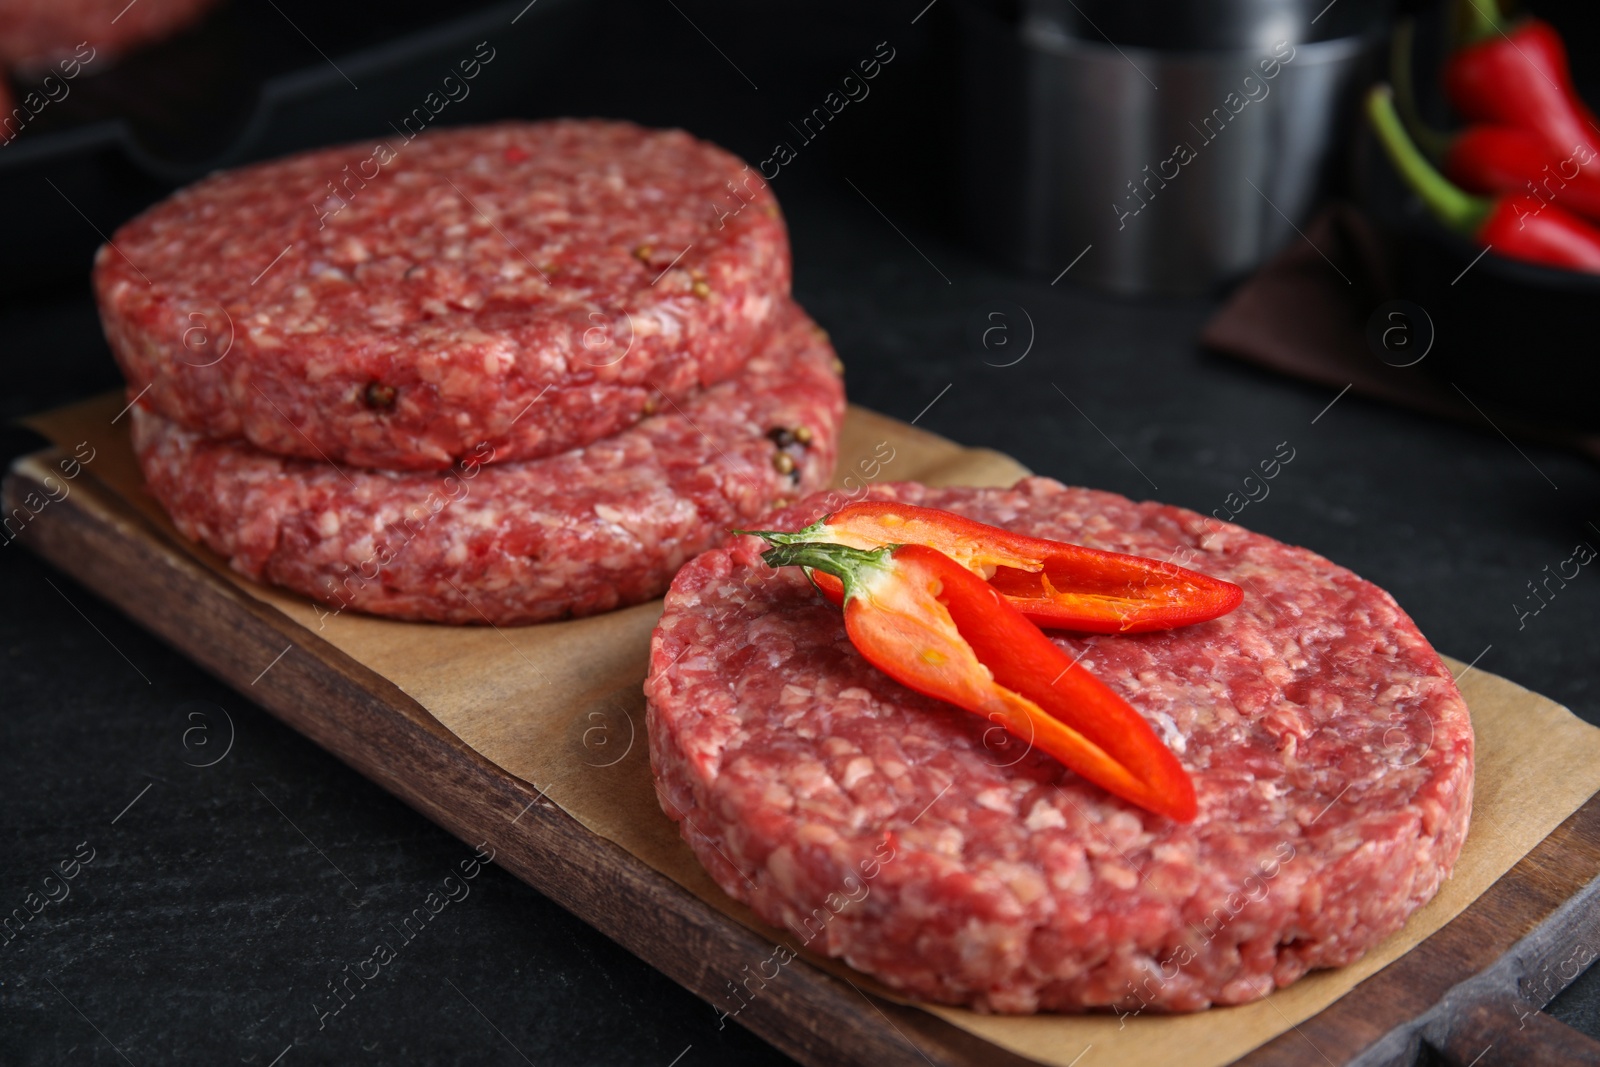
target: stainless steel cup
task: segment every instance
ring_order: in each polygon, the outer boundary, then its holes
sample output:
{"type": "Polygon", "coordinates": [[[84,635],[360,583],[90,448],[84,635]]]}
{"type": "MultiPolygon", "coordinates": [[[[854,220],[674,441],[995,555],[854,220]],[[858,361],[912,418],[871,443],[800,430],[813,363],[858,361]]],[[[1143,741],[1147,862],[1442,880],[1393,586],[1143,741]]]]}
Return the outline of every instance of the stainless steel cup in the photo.
{"type": "Polygon", "coordinates": [[[1317,7],[1278,0],[1235,0],[1231,3],[1093,5],[1086,0],[1032,0],[1014,20],[971,2],[961,8],[965,62],[965,182],[968,230],[978,243],[1017,268],[1054,278],[1070,265],[1069,278],[1123,294],[1193,294],[1207,291],[1252,270],[1300,229],[1328,180],[1333,156],[1381,48],[1384,8],[1368,0],[1344,0],[1339,26],[1361,21],[1367,32],[1317,40],[1317,7]],[[1162,47],[1196,38],[1205,48],[1162,47]]]}

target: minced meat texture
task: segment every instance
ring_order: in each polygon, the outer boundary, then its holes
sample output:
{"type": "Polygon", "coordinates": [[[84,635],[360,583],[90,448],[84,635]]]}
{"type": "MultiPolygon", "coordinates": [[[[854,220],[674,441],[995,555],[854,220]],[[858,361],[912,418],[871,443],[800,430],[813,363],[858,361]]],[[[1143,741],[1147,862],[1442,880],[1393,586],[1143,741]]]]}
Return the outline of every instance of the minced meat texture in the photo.
{"type": "Polygon", "coordinates": [[[415,620],[507,625],[598,613],[658,597],[684,562],[770,510],[826,483],[832,469],[845,402],[835,356],[823,332],[791,304],[773,341],[753,355],[739,376],[679,402],[663,400],[661,412],[612,437],[544,459],[491,464],[487,445],[454,472],[381,472],[271,455],[244,443],[210,441],[138,407],[133,409],[135,446],[147,483],[181,532],[220,553],[238,572],[318,599],[335,611],[351,610],[415,620]],[[802,427],[807,443],[776,444],[771,434],[802,427]]]}
{"type": "Polygon", "coordinates": [[[622,122],[561,120],[464,128],[324,149],[218,174],[180,191],[120,228],[97,255],[93,279],[106,336],[134,395],[165,418],[213,439],[239,437],[277,454],[396,470],[448,469],[488,441],[499,463],[551,455],[619,432],[661,405],[733,376],[776,327],[789,293],[789,252],[785,227],[769,187],[733,155],[679,131],[650,130],[622,122]]]}
{"type": "MultiPolygon", "coordinates": [[[[770,572],[753,537],[704,553],[677,574],[655,635],[646,689],[653,766],[661,804],[720,887],[810,949],[842,960],[910,996],[997,1012],[1193,1010],[1254,1000],[1316,968],[1352,963],[1434,895],[1459,854],[1471,811],[1473,737],[1467,709],[1442,660],[1387,593],[1318,555],[1182,509],[1031,478],[1010,489],[936,489],[908,483],[871,488],[869,496],[947,509],[1018,532],[1168,560],[1240,584],[1246,595],[1237,611],[1211,622],[1160,633],[1052,637],[1144,715],[1194,778],[1199,818],[1183,825],[1121,801],[976,716],[905,688],[869,665],[849,643],[840,616],[794,568],[770,572]]],[[[770,521],[772,529],[796,529],[839,503],[837,496],[803,501],[770,521]]]]}

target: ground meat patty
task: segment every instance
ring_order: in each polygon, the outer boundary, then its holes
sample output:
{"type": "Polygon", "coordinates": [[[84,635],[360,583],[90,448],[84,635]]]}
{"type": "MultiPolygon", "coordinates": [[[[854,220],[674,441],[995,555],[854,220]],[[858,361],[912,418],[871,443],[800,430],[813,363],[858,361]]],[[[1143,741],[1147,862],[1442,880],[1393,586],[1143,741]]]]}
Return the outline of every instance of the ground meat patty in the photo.
{"type": "MultiPolygon", "coordinates": [[[[1147,813],[1113,797],[968,713],[909,691],[868,665],[848,642],[839,612],[822,601],[797,570],[765,571],[754,537],[703,554],[678,573],[654,636],[647,690],[652,761],[661,803],[721,887],[811,949],[843,960],[911,996],[1000,1012],[1189,1010],[1253,1000],[1315,968],[1353,962],[1434,894],[1456,860],[1470,817],[1473,739],[1467,709],[1440,658],[1387,593],[1313,553],[1181,509],[1030,478],[1007,490],[884,486],[870,495],[948,509],[1020,532],[1170,560],[1242,585],[1246,599],[1232,615],[1186,629],[1126,636],[1054,637],[1141,711],[1194,777],[1201,814],[1189,826],[1147,813]]],[[[829,507],[811,498],[769,521],[794,530],[829,507]]]]}
{"type": "Polygon", "coordinates": [[[161,39],[188,25],[215,4],[213,0],[81,0],[0,0],[0,64],[36,65],[74,54],[81,42],[91,47],[78,52],[78,59],[88,55],[102,62],[131,48],[161,39]]]}
{"type": "Polygon", "coordinates": [[[216,175],[182,191],[122,227],[96,257],[94,280],[106,333],[130,386],[155,412],[210,437],[242,437],[275,453],[397,470],[447,469],[487,440],[500,462],[550,455],[616,433],[668,400],[731,377],[770,332],[790,286],[786,232],[770,189],[734,156],[679,131],[647,130],[627,123],[562,120],[461,129],[324,150],[216,175]]]}
{"type": "Polygon", "coordinates": [[[372,472],[274,456],[239,442],[213,442],[135,407],[134,442],[147,482],[182,532],[219,552],[240,572],[340,607],[409,619],[462,623],[516,624],[596,613],[657,597],[683,562],[726,537],[724,532],[827,482],[834,460],[844,397],[835,356],[820,329],[794,310],[770,346],[751,359],[740,376],[683,401],[613,437],[545,459],[480,466],[473,460],[455,472],[372,472]]]}

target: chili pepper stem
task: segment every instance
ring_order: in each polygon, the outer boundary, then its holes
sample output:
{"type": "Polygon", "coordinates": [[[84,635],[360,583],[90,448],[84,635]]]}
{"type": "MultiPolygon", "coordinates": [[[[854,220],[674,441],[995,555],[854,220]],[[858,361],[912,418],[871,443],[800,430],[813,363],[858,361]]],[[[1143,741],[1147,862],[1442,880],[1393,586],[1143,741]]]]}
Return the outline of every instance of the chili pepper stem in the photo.
{"type": "Polygon", "coordinates": [[[815,542],[781,544],[763,553],[762,558],[769,566],[776,568],[795,566],[822,571],[839,579],[844,584],[844,597],[846,601],[862,594],[864,585],[873,575],[887,573],[889,556],[897,546],[890,545],[871,550],[851,548],[843,545],[815,542]]]}
{"type": "Polygon", "coordinates": [[[784,545],[817,540],[818,533],[826,527],[827,518],[826,517],[800,530],[791,532],[730,529],[729,534],[740,535],[757,536],[762,538],[772,545],[784,545]]]}
{"type": "Polygon", "coordinates": [[[1429,163],[1407,134],[1394,105],[1392,90],[1386,85],[1377,85],[1369,92],[1366,103],[1368,117],[1389,157],[1408,185],[1415,191],[1438,220],[1448,228],[1465,236],[1473,236],[1489,214],[1492,205],[1487,200],[1468,194],[1454,185],[1429,163]]]}
{"type": "Polygon", "coordinates": [[[1497,0],[1460,0],[1455,6],[1456,32],[1460,43],[1468,44],[1494,36],[1504,31],[1497,0]]]}

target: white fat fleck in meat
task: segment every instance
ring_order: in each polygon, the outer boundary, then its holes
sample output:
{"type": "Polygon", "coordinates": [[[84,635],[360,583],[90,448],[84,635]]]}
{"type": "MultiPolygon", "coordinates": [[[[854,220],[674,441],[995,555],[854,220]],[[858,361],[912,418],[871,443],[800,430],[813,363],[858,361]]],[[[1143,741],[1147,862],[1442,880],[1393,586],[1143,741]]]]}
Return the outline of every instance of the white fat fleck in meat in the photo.
{"type": "Polygon", "coordinates": [[[1150,717],[1154,720],[1152,724],[1163,744],[1180,756],[1187,752],[1188,744],[1187,737],[1178,726],[1176,721],[1170,713],[1163,711],[1157,711],[1150,717]]]}
{"type": "Polygon", "coordinates": [[[786,781],[798,798],[807,799],[814,797],[836,795],[839,791],[839,786],[820,761],[809,760],[791,767],[786,774],[786,781]]]}
{"type": "Polygon", "coordinates": [[[1096,878],[1118,889],[1131,890],[1139,886],[1140,874],[1128,861],[1118,857],[1102,858],[1094,864],[1094,873],[1096,878]]]}
{"type": "Polygon", "coordinates": [[[1039,800],[1031,808],[1024,824],[1031,831],[1038,831],[1048,829],[1059,829],[1067,827],[1067,822],[1063,814],[1046,800],[1039,800]]]}
{"type": "Polygon", "coordinates": [[[789,682],[783,688],[780,695],[779,703],[780,707],[798,707],[809,701],[813,695],[811,690],[789,682]]]}
{"type": "Polygon", "coordinates": [[[1015,806],[1010,790],[1005,787],[995,787],[978,793],[974,798],[977,804],[990,810],[1010,814],[1015,812],[1015,806]]]}
{"type": "Polygon", "coordinates": [[[844,773],[840,779],[840,784],[844,789],[849,790],[874,773],[874,763],[869,757],[861,756],[853,759],[846,765],[844,773]]]}
{"type": "Polygon", "coordinates": [[[1047,882],[1037,871],[1028,865],[1011,862],[1000,862],[995,864],[993,870],[998,879],[1021,905],[1026,906],[1034,903],[1044,897],[1048,890],[1047,882]]]}
{"type": "Polygon", "coordinates": [[[515,348],[507,342],[501,341],[486,347],[482,357],[482,367],[485,374],[494,377],[499,377],[515,366],[517,358],[515,348]]]}
{"type": "Polygon", "coordinates": [[[818,823],[807,823],[799,828],[796,838],[801,845],[826,848],[834,845],[840,841],[840,836],[836,830],[826,825],[818,823]]]}

